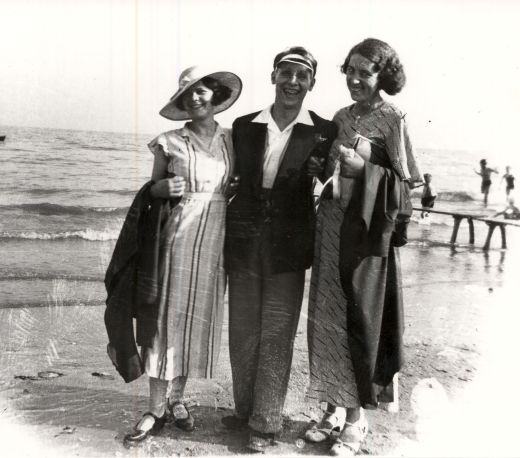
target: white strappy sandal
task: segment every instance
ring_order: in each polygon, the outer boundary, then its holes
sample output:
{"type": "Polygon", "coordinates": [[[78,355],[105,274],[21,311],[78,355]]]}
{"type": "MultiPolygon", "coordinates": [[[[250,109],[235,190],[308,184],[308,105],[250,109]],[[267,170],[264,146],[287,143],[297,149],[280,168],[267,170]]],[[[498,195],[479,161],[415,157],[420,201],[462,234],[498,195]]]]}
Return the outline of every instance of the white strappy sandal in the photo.
{"type": "Polygon", "coordinates": [[[333,433],[340,433],[345,424],[346,412],[344,408],[338,408],[333,412],[326,411],[322,419],[319,423],[314,423],[310,429],[305,432],[305,437],[306,441],[314,443],[320,443],[330,438],[333,433]]]}
{"type": "Polygon", "coordinates": [[[354,456],[359,452],[360,448],[368,433],[368,423],[364,414],[362,412],[360,419],[354,423],[345,422],[345,427],[339,437],[335,441],[330,450],[330,454],[333,456],[346,457],[350,457],[354,456]]]}

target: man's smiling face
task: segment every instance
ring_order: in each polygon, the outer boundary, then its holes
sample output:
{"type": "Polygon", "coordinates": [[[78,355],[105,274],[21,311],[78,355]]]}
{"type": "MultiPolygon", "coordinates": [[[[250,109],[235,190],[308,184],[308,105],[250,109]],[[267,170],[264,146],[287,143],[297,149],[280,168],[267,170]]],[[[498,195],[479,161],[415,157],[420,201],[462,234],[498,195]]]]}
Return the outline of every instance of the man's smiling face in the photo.
{"type": "Polygon", "coordinates": [[[282,62],[272,73],[271,78],[273,83],[276,87],[275,104],[279,104],[285,108],[300,108],[308,91],[312,91],[315,81],[310,70],[304,66],[296,63],[288,62],[282,62]]]}

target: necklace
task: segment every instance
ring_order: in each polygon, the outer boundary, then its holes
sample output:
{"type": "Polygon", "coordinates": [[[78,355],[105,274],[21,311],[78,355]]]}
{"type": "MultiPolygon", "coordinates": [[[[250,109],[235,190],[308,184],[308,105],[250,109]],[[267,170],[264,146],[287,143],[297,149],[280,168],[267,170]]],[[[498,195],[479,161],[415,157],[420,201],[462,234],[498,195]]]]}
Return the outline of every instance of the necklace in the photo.
{"type": "Polygon", "coordinates": [[[380,107],[384,103],[383,99],[376,102],[363,105],[357,103],[353,105],[352,111],[356,124],[360,119],[360,118],[367,115],[371,113],[380,107]]]}

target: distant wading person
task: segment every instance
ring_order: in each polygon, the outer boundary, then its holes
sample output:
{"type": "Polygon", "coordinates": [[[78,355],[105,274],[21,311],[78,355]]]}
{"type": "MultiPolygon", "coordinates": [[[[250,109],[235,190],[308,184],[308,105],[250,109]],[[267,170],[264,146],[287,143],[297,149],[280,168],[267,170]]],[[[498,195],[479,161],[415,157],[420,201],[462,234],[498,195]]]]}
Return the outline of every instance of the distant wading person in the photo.
{"type": "Polygon", "coordinates": [[[351,97],[355,103],[339,110],[333,118],[339,130],[326,163],[325,178],[340,173],[324,189],[318,211],[314,257],[309,298],[308,337],[310,368],[309,399],[328,404],[322,420],[306,431],[306,440],[312,442],[327,441],[334,430],[340,433],[329,451],[333,456],[352,456],[358,452],[369,430],[362,408],[376,408],[379,401],[393,402],[392,382],[403,361],[403,312],[400,263],[396,247],[406,243],[406,225],[411,213],[408,183],[423,181],[418,169],[402,112],[380,96],[381,89],[392,96],[401,90],[405,82],[404,70],[395,51],[386,43],[376,39],[367,39],[352,48],[341,67],[351,97]],[[340,180],[337,192],[334,180],[340,180]]]}
{"type": "Polygon", "coordinates": [[[230,130],[222,128],[214,119],[214,115],[229,108],[239,96],[242,85],[239,77],[229,72],[204,71],[197,67],[191,67],[180,74],[179,88],[159,114],[171,120],[190,120],[183,128],[162,133],[148,145],[154,156],[152,181],[144,191],[139,202],[133,204],[118,241],[106,278],[109,295],[105,319],[109,336],[109,355],[127,382],[146,372],[149,377],[150,391],[149,409],[124,440],[126,445],[137,444],[164,426],[168,407],[178,428],[191,432],[195,420],[182,401],[187,377],[212,377],[216,367],[220,344],[225,286],[223,252],[227,201],[224,194],[233,169],[234,157],[230,130]],[[142,348],[139,356],[132,340],[132,315],[137,318],[137,344],[142,348]],[[158,202],[162,203],[157,213],[153,213],[158,202]],[[135,257],[127,255],[132,249],[135,257]]]}
{"type": "Polygon", "coordinates": [[[432,179],[432,175],[429,173],[424,173],[424,185],[421,198],[421,205],[423,208],[423,211],[421,213],[421,218],[428,217],[430,212],[424,210],[425,209],[429,209],[433,208],[437,195],[437,193],[431,183],[432,179]]]}
{"type": "Polygon", "coordinates": [[[495,214],[494,217],[503,216],[505,220],[506,219],[509,219],[516,220],[520,219],[520,209],[514,205],[515,203],[514,197],[510,196],[508,199],[506,208],[502,211],[495,214]]]}
{"type": "Polygon", "coordinates": [[[505,170],[505,174],[504,174],[501,179],[501,183],[503,180],[506,182],[506,199],[508,198],[512,190],[514,190],[515,186],[514,181],[515,183],[515,179],[514,175],[512,175],[510,166],[506,166],[505,170]]]}
{"type": "Polygon", "coordinates": [[[492,182],[492,173],[498,173],[498,170],[488,167],[487,166],[487,162],[485,158],[480,161],[480,171],[475,171],[476,174],[480,175],[482,180],[481,183],[481,193],[484,194],[484,206],[487,206],[488,200],[488,196],[492,182]]]}

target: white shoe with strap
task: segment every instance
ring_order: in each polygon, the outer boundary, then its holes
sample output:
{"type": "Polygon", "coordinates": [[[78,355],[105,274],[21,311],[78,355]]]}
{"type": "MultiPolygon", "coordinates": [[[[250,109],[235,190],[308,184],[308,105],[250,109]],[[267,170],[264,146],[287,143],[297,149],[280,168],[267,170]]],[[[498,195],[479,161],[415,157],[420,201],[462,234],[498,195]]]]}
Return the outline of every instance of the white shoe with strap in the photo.
{"type": "Polygon", "coordinates": [[[345,424],[346,410],[337,406],[334,412],[326,411],[322,419],[319,423],[314,423],[310,429],[305,432],[305,438],[308,442],[319,443],[328,439],[335,432],[339,433],[343,428],[345,424]]]}
{"type": "Polygon", "coordinates": [[[355,423],[345,422],[345,427],[330,449],[330,453],[332,456],[347,457],[355,456],[359,452],[360,448],[368,433],[368,423],[362,409],[361,411],[360,417],[355,423]]]}

